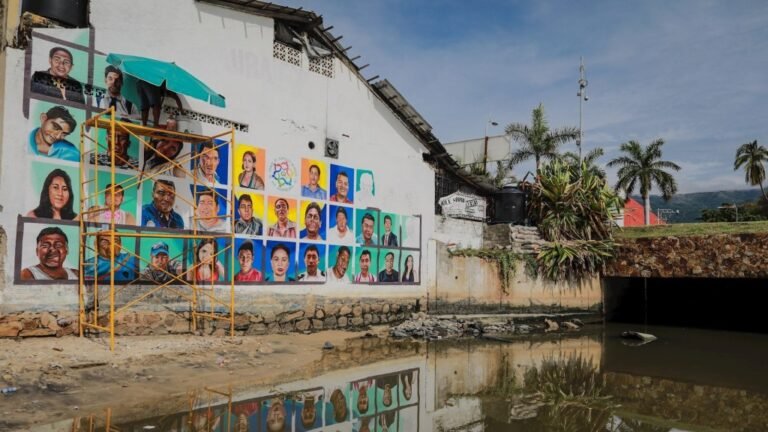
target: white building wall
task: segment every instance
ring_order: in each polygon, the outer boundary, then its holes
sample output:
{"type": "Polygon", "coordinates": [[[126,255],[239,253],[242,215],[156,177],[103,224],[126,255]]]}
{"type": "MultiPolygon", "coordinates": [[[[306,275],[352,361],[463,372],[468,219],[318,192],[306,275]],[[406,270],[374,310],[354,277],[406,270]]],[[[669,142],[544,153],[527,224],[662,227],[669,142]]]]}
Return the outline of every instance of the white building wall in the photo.
{"type": "MultiPolygon", "coordinates": [[[[103,53],[121,53],[175,61],[227,98],[227,108],[222,109],[188,97],[183,99],[185,108],[249,125],[248,133],[237,132],[237,142],[265,148],[268,161],[279,156],[291,159],[299,168],[303,157],[374,171],[376,195],[370,206],[392,213],[421,216],[421,240],[418,246],[425,253],[429,233],[434,232],[434,173],[422,160],[422,145],[355,73],[336,58],[334,65],[335,78],[330,78],[308,71],[305,56],[302,68],[273,58],[273,20],[188,0],[163,1],[139,0],[135,1],[102,0],[91,3],[91,22],[94,28],[95,48],[103,53]],[[340,159],[336,161],[324,158],[323,149],[326,136],[340,141],[340,159]],[[316,144],[314,151],[307,148],[310,140],[316,144]]],[[[25,214],[37,204],[39,191],[31,187],[32,177],[41,174],[31,172],[32,162],[40,159],[29,154],[27,147],[29,131],[39,123],[38,118],[24,118],[25,50],[7,49],[0,184],[0,222],[8,231],[9,258],[6,262],[4,286],[0,290],[0,310],[24,310],[74,307],[77,303],[77,286],[72,284],[46,285],[17,284],[13,272],[19,268],[14,253],[17,243],[17,216],[25,214]]],[[[302,294],[336,297],[418,298],[426,295],[425,282],[408,285],[342,285],[330,283],[315,285],[260,285],[256,287],[238,287],[239,292],[302,294]]],[[[222,132],[222,127],[191,121],[181,124],[196,133],[211,134],[222,132]]],[[[69,39],[82,30],[61,30],[39,29],[42,34],[69,39]]],[[[267,188],[266,193],[300,199],[300,191],[276,192],[267,188]]],[[[93,84],[103,86],[103,71],[93,69],[93,84]]],[[[427,261],[418,259],[422,282],[428,273],[427,261]]],[[[48,55],[33,51],[35,57],[48,55]]],[[[69,140],[79,140],[74,132],[69,140]]],[[[69,254],[77,254],[73,247],[69,254]]]]}
{"type": "Polygon", "coordinates": [[[454,247],[460,249],[479,249],[483,247],[483,235],[485,224],[481,222],[442,216],[436,216],[436,228],[432,238],[445,244],[449,247],[454,247]]]}

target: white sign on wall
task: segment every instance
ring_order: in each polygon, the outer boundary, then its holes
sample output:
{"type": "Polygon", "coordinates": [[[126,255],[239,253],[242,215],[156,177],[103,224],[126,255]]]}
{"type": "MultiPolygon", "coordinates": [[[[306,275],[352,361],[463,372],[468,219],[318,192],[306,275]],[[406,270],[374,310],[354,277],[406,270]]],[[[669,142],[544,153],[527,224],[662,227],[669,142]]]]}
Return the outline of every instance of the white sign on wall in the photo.
{"type": "Polygon", "coordinates": [[[439,203],[442,209],[443,215],[451,217],[483,221],[485,220],[487,202],[485,198],[475,195],[462,192],[455,192],[453,194],[440,198],[439,203]]]}

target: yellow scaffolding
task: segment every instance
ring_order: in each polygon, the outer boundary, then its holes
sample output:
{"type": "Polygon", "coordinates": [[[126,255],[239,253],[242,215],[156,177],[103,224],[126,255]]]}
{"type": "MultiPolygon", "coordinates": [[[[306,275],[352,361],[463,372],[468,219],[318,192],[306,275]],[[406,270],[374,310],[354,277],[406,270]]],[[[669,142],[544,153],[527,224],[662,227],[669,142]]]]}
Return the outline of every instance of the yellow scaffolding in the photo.
{"type": "Polygon", "coordinates": [[[115,349],[115,317],[120,313],[162,290],[167,290],[188,301],[190,305],[192,328],[197,329],[199,319],[226,320],[230,325],[230,336],[234,335],[235,298],[234,293],[234,271],[235,253],[234,230],[234,205],[228,194],[220,194],[212,183],[199,183],[197,173],[202,151],[194,151],[178,160],[170,159],[151,145],[153,138],[195,144],[222,142],[213,145],[213,149],[229,146],[230,163],[234,166],[235,128],[216,135],[207,136],[148,127],[116,119],[114,108],[109,108],[87,120],[81,127],[80,193],[79,314],[79,331],[82,338],[85,328],[110,334],[110,351],[115,349]],[[194,277],[188,278],[162,270],[171,280],[156,286],[142,285],[141,294],[119,306],[115,304],[115,296],[138,281],[140,270],[139,263],[151,264],[148,260],[123,246],[121,238],[185,239],[195,243],[206,240],[229,239],[229,244],[210,257],[214,262],[229,253],[229,299],[217,297],[215,287],[221,284],[211,276],[205,285],[196,279],[197,270],[203,263],[194,259],[188,271],[194,277]],[[130,226],[118,226],[115,220],[115,195],[117,186],[127,189],[135,186],[138,190],[142,185],[169,170],[177,170],[192,179],[192,200],[175,195],[192,208],[191,230],[168,231],[152,233],[132,232],[130,226]],[[167,167],[148,175],[137,169],[136,174],[118,182],[116,172],[117,164],[114,146],[117,131],[126,132],[140,143],[145,155],[154,154],[165,160],[167,167]],[[214,199],[222,198],[229,206],[228,214],[216,217],[229,218],[230,229],[228,234],[216,234],[198,230],[198,206],[198,184],[214,192],[214,199]],[[128,264],[133,260],[136,279],[125,284],[115,285],[116,257],[119,253],[127,255],[128,264]],[[100,238],[109,238],[109,275],[98,273],[99,256],[97,244],[100,238]],[[99,189],[100,154],[109,157],[109,165],[102,165],[101,169],[108,169],[109,186],[99,189]],[[108,285],[108,314],[100,315],[101,301],[99,294],[100,284],[108,285]],[[109,223],[88,221],[90,215],[108,211],[109,223]],[[108,206],[100,207],[97,198],[108,193],[111,199],[108,206]],[[108,138],[107,143],[99,143],[99,129],[107,130],[108,138]],[[86,305],[89,288],[93,299],[92,309],[86,305]],[[92,149],[86,149],[86,143],[92,143],[92,149]],[[92,237],[94,242],[94,248],[88,243],[92,237]],[[182,164],[191,164],[192,171],[182,164]],[[211,307],[206,310],[205,299],[211,307]],[[85,257],[92,253],[90,260],[85,257]]]}
{"type": "MultiPolygon", "coordinates": [[[[204,386],[202,390],[192,390],[187,392],[188,404],[188,409],[179,413],[174,413],[161,417],[175,419],[172,426],[180,430],[201,431],[199,432],[229,431],[233,430],[234,422],[232,418],[233,398],[232,386],[230,383],[224,391],[204,386]],[[221,408],[226,399],[226,411],[220,413],[217,418],[214,408],[221,408]]],[[[102,426],[101,416],[96,414],[80,417],[73,417],[71,431],[76,432],[121,432],[121,430],[136,430],[136,420],[130,420],[128,424],[119,425],[114,423],[112,407],[107,407],[104,411],[104,421],[102,426]]],[[[161,419],[161,425],[151,425],[153,430],[159,426],[171,426],[167,424],[163,425],[161,419]]],[[[148,419],[138,419],[138,424],[146,423],[148,419]]],[[[150,430],[146,424],[144,429],[150,430]]]]}

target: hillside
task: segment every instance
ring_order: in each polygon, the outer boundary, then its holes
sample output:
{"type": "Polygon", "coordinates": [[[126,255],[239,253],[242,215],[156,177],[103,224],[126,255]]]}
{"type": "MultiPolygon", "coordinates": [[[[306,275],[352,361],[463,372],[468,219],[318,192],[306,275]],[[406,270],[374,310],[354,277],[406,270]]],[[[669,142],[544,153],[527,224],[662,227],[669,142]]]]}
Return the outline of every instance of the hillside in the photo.
{"type": "MultiPolygon", "coordinates": [[[[676,195],[669,201],[665,202],[660,196],[651,195],[651,207],[654,212],[660,208],[679,210],[679,213],[672,216],[669,221],[672,223],[694,222],[699,221],[702,209],[715,208],[725,203],[733,203],[740,204],[757,200],[762,195],[758,187],[754,189],[680,194],[676,195]]],[[[641,203],[643,199],[639,196],[632,196],[641,203]]]]}

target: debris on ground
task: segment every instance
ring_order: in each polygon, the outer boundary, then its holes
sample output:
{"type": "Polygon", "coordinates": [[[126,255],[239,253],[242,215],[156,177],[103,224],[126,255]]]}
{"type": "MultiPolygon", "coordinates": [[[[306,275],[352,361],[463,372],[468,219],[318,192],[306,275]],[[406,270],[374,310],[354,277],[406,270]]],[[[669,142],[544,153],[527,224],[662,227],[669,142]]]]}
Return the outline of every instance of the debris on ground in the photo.
{"type": "Polygon", "coordinates": [[[621,337],[626,340],[625,344],[634,346],[638,346],[646,344],[654,341],[658,339],[655,335],[633,331],[625,331],[621,333],[621,337]]]}
{"type": "Polygon", "coordinates": [[[584,325],[582,321],[575,319],[563,320],[558,323],[558,317],[552,316],[543,320],[539,317],[527,317],[524,323],[515,323],[512,318],[497,317],[485,320],[465,318],[455,316],[451,317],[443,316],[431,316],[424,313],[416,313],[410,319],[390,329],[390,336],[394,338],[410,338],[430,340],[436,340],[466,336],[479,337],[489,335],[527,334],[532,332],[541,331],[549,332],[563,330],[573,331],[578,330],[584,325]]]}
{"type": "Polygon", "coordinates": [[[557,322],[545,318],[544,321],[547,327],[546,327],[545,331],[548,332],[559,330],[560,327],[557,322]]]}

